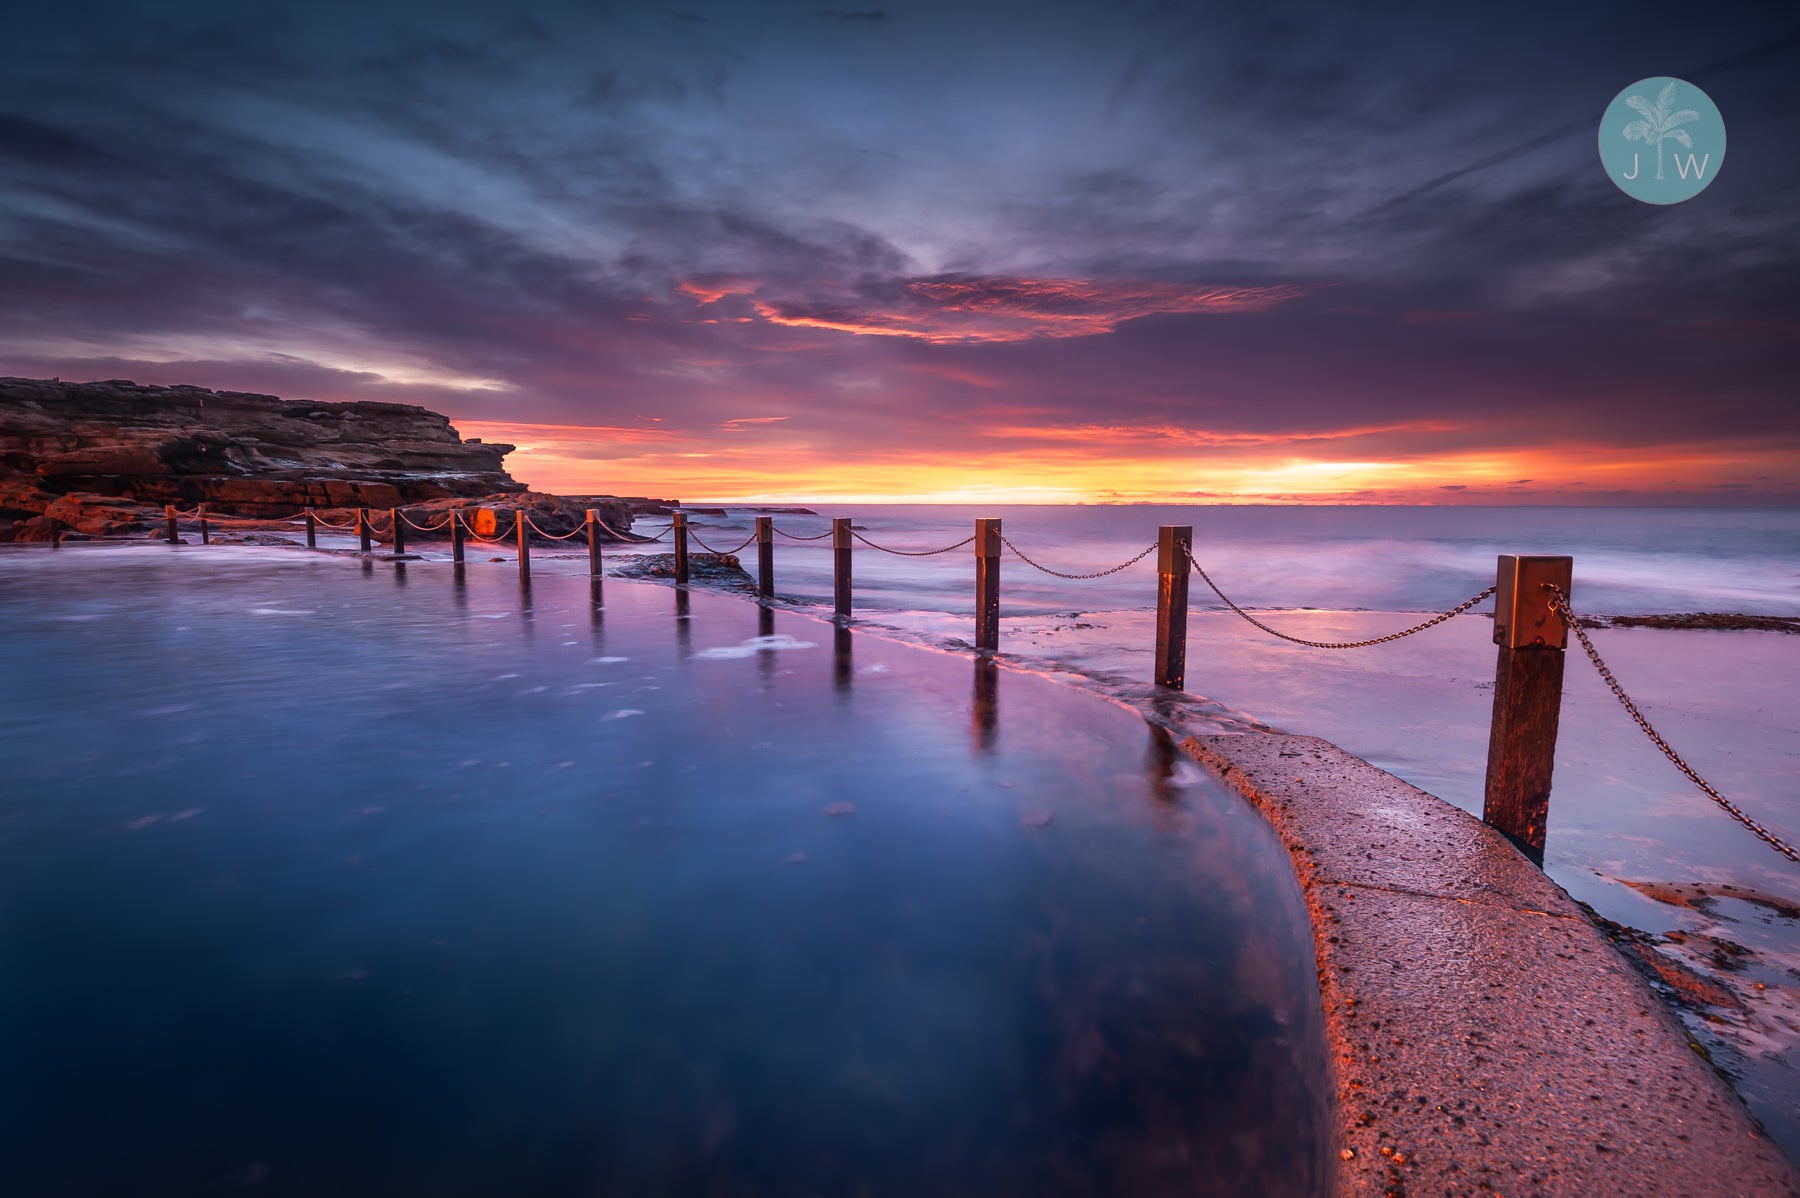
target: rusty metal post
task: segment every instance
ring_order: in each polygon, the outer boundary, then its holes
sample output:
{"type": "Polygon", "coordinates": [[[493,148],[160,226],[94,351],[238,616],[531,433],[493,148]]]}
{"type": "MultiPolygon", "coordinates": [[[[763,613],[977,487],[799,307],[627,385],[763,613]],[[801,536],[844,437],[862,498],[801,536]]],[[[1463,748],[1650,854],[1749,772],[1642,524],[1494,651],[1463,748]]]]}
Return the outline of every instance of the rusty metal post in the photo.
{"type": "Polygon", "coordinates": [[[392,527],[392,551],[396,556],[405,553],[405,543],[404,528],[400,509],[393,507],[390,511],[390,519],[392,527]]]}
{"type": "Polygon", "coordinates": [[[360,506],[357,510],[357,525],[359,536],[360,552],[367,553],[372,550],[369,509],[360,506]]]}
{"type": "Polygon", "coordinates": [[[850,518],[834,518],[832,522],[832,541],[834,552],[834,609],[836,616],[847,619],[852,615],[852,522],[850,518]]]}
{"type": "Polygon", "coordinates": [[[308,549],[316,549],[316,519],[312,508],[307,508],[304,513],[306,532],[306,544],[308,549]]]}
{"type": "Polygon", "coordinates": [[[999,561],[1001,554],[1002,520],[995,518],[977,518],[974,545],[976,561],[976,632],[975,647],[979,650],[997,651],[999,646],[999,561]]]}
{"type": "Polygon", "coordinates": [[[686,515],[677,511],[673,516],[675,559],[675,580],[677,585],[686,585],[689,580],[689,560],[686,515]]]}
{"type": "Polygon", "coordinates": [[[774,594],[774,569],[772,516],[757,516],[755,520],[755,524],[758,558],[758,595],[764,598],[771,598],[774,594]]]}
{"type": "Polygon", "coordinates": [[[517,532],[520,583],[523,588],[530,585],[529,528],[527,515],[524,508],[515,510],[515,524],[517,532]]]}
{"type": "Polygon", "coordinates": [[[210,545],[210,536],[205,503],[198,503],[197,512],[202,545],[210,545]]]}
{"type": "Polygon", "coordinates": [[[173,546],[180,543],[176,508],[172,505],[165,505],[166,535],[167,543],[173,546]]]}
{"type": "Polygon", "coordinates": [[[595,590],[597,598],[601,584],[599,580],[603,578],[603,564],[597,512],[593,509],[587,509],[585,515],[586,533],[591,577],[595,579],[595,590]]]}
{"type": "Polygon", "coordinates": [[[1496,676],[1482,820],[1509,836],[1541,864],[1544,850],[1568,634],[1565,624],[1553,607],[1546,583],[1558,586],[1568,595],[1572,587],[1572,557],[1500,555],[1497,567],[1494,637],[1497,648],[1496,676]]]}
{"type": "Polygon", "coordinates": [[[48,517],[51,549],[60,549],[62,541],[62,523],[54,517],[48,517]]]}
{"type": "Polygon", "coordinates": [[[465,564],[465,529],[460,510],[456,509],[450,509],[451,525],[453,564],[459,569],[465,564]]]}
{"type": "Polygon", "coordinates": [[[1158,538],[1158,572],[1159,576],[1154,680],[1157,685],[1179,690],[1184,688],[1192,538],[1192,526],[1160,526],[1158,538]]]}

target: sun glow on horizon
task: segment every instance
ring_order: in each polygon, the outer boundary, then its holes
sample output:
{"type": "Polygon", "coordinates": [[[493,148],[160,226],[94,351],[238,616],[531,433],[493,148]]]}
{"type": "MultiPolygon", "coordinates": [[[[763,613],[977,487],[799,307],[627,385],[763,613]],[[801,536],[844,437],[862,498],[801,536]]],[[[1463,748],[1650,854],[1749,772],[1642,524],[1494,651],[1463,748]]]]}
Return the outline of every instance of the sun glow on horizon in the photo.
{"type": "Polygon", "coordinates": [[[736,418],[704,433],[660,427],[607,427],[457,420],[465,435],[517,444],[506,466],[536,490],[567,494],[649,495],[733,503],[1276,504],[1625,502],[1630,494],[1679,494],[1702,502],[1731,498],[1732,491],[1781,479],[1792,449],[1764,444],[1625,449],[1602,445],[1398,452],[1386,456],[1343,454],[1344,442],[1391,429],[1279,436],[1193,433],[1173,443],[1128,430],[1111,439],[1050,437],[1029,445],[997,444],[991,452],[860,448],[853,456],[795,436],[787,423],[763,418],[736,418]]]}

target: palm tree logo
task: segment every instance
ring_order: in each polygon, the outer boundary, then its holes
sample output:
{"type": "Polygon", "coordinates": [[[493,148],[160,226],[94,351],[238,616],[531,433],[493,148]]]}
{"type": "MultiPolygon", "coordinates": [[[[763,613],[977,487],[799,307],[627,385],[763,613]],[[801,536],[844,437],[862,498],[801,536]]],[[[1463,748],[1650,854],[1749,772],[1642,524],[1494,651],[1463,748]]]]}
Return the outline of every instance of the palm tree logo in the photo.
{"type": "Polygon", "coordinates": [[[1692,140],[1688,131],[1678,126],[1700,119],[1700,113],[1690,108],[1671,112],[1677,85],[1672,79],[1661,90],[1654,105],[1639,94],[1626,97],[1626,104],[1641,115],[1641,119],[1632,121],[1623,128],[1623,135],[1629,141],[1643,141],[1657,147],[1657,180],[1664,180],[1663,143],[1665,139],[1673,140],[1685,148],[1692,150],[1692,140]]]}

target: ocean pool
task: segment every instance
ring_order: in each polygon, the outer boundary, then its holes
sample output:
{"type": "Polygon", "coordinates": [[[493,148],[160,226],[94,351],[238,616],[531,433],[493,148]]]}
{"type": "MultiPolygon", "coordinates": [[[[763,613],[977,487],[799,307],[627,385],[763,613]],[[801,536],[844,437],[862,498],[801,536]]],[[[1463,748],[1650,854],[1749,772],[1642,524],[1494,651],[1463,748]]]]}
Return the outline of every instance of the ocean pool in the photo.
{"type": "Polygon", "coordinates": [[[7,747],[0,853],[0,1146],[14,1193],[945,1195],[1310,1194],[1328,1171],[1323,1052],[1308,921],[1284,854],[1264,824],[1125,708],[1047,680],[722,597],[611,580],[597,609],[586,579],[544,571],[523,594],[510,563],[397,563],[275,549],[75,546],[0,553],[0,733],[7,747]]]}

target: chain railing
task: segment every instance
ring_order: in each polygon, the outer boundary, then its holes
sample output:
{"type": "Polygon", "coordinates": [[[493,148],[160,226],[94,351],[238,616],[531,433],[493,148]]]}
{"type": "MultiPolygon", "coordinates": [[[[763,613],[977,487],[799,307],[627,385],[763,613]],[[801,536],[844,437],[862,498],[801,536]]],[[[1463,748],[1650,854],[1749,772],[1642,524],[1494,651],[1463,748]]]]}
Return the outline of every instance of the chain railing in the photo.
{"type": "MultiPolygon", "coordinates": [[[[936,549],[911,551],[892,548],[880,545],[870,540],[853,528],[850,533],[855,539],[876,550],[891,555],[909,557],[928,557],[944,554],[971,545],[977,538],[973,535],[952,545],[936,549]]],[[[751,541],[755,539],[753,534],[751,541]]]]}
{"type": "Polygon", "coordinates": [[[550,534],[537,525],[528,512],[524,512],[521,508],[519,515],[525,520],[526,526],[539,535],[553,541],[561,541],[570,539],[578,535],[585,536],[586,528],[580,525],[563,534],[550,534]]]}
{"type": "Polygon", "coordinates": [[[1000,539],[1005,546],[1028,565],[1046,574],[1069,580],[1092,580],[1106,577],[1119,573],[1142,560],[1159,547],[1154,543],[1127,561],[1107,569],[1088,573],[1067,573],[1042,565],[1026,555],[1002,533],[1000,539]]]}
{"type": "MultiPolygon", "coordinates": [[[[517,532],[520,513],[516,511],[513,525],[504,533],[497,532],[491,537],[486,537],[479,533],[465,516],[461,516],[461,522],[469,538],[481,543],[499,545],[512,538],[517,532]]],[[[498,521],[496,517],[496,526],[498,521]]]]}
{"type": "Polygon", "coordinates": [[[1567,627],[1577,638],[1588,658],[1620,704],[1649,739],[1677,769],[1733,819],[1791,861],[1800,863],[1800,855],[1795,848],[1737,807],[1711,785],[1656,731],[1607,666],[1573,612],[1567,595],[1560,587],[1547,583],[1543,587],[1551,593],[1551,605],[1567,627]]]}
{"type": "Polygon", "coordinates": [[[1279,631],[1257,619],[1224,594],[1207,573],[1192,556],[1190,551],[1183,547],[1183,553],[1192,569],[1227,607],[1255,627],[1282,640],[1307,647],[1331,650],[1364,648],[1391,642],[1426,630],[1465,612],[1496,592],[1496,587],[1490,586],[1465,601],[1414,626],[1382,636],[1354,642],[1321,642],[1298,637],[1279,631]]]}
{"type": "MultiPolygon", "coordinates": [[[[514,510],[512,527],[487,537],[476,530],[466,509],[451,509],[437,523],[421,524],[396,508],[384,528],[365,514],[347,523],[330,522],[308,507],[303,517],[336,531],[392,532],[396,519],[423,533],[459,526],[478,544],[502,546],[526,529],[550,541],[566,541],[600,529],[625,544],[653,544],[675,535],[679,562],[690,540],[705,552],[726,557],[760,544],[758,594],[773,599],[771,535],[799,542],[819,542],[845,530],[849,536],[836,546],[834,569],[838,614],[850,615],[850,538],[880,553],[918,559],[944,555],[976,544],[977,644],[983,653],[999,648],[998,562],[1001,546],[1035,570],[1063,580],[1099,580],[1121,573],[1159,550],[1156,682],[1175,689],[1185,688],[1187,577],[1195,574],[1227,609],[1260,631],[1287,643],[1320,650],[1361,649],[1394,642],[1440,625],[1496,595],[1495,639],[1503,647],[1495,685],[1495,717],[1490,741],[1485,819],[1541,857],[1554,748],[1554,731],[1561,692],[1562,633],[1545,621],[1558,620],[1577,640],[1611,692],[1655,747],[1726,814],[1788,859],[1800,863],[1800,851],[1724,797],[1659,734],[1617,680],[1574,613],[1569,598],[1570,558],[1501,556],[1499,581],[1444,611],[1398,631],[1354,641],[1323,641],[1292,635],[1258,618],[1228,595],[1193,555],[1189,527],[1164,526],[1157,541],[1118,565],[1090,572],[1062,571],[1038,561],[1000,531],[1000,520],[978,520],[976,534],[937,548],[905,549],[879,543],[843,520],[819,534],[795,534],[759,516],[756,531],[729,550],[710,544],[679,516],[653,537],[619,531],[594,515],[589,522],[561,534],[546,532],[525,509],[514,510]],[[1561,578],[1532,584],[1528,594],[1550,593],[1548,604],[1526,599],[1526,578],[1561,578]]],[[[170,505],[167,519],[208,518],[204,504],[184,513],[170,505]]],[[[528,583],[530,571],[521,545],[520,580],[528,583]]]]}
{"type": "Polygon", "coordinates": [[[340,531],[354,531],[357,523],[354,519],[341,524],[332,522],[318,515],[315,509],[307,509],[318,525],[325,528],[340,531]]]}
{"type": "Polygon", "coordinates": [[[829,529],[817,535],[803,535],[791,533],[778,527],[771,527],[775,534],[794,541],[816,541],[826,539],[832,535],[832,530],[829,529]]]}
{"type": "Polygon", "coordinates": [[[718,549],[705,542],[694,530],[692,525],[687,525],[687,534],[702,550],[720,556],[735,555],[750,545],[756,542],[756,536],[754,532],[744,541],[734,548],[727,550],[718,549]]]}

